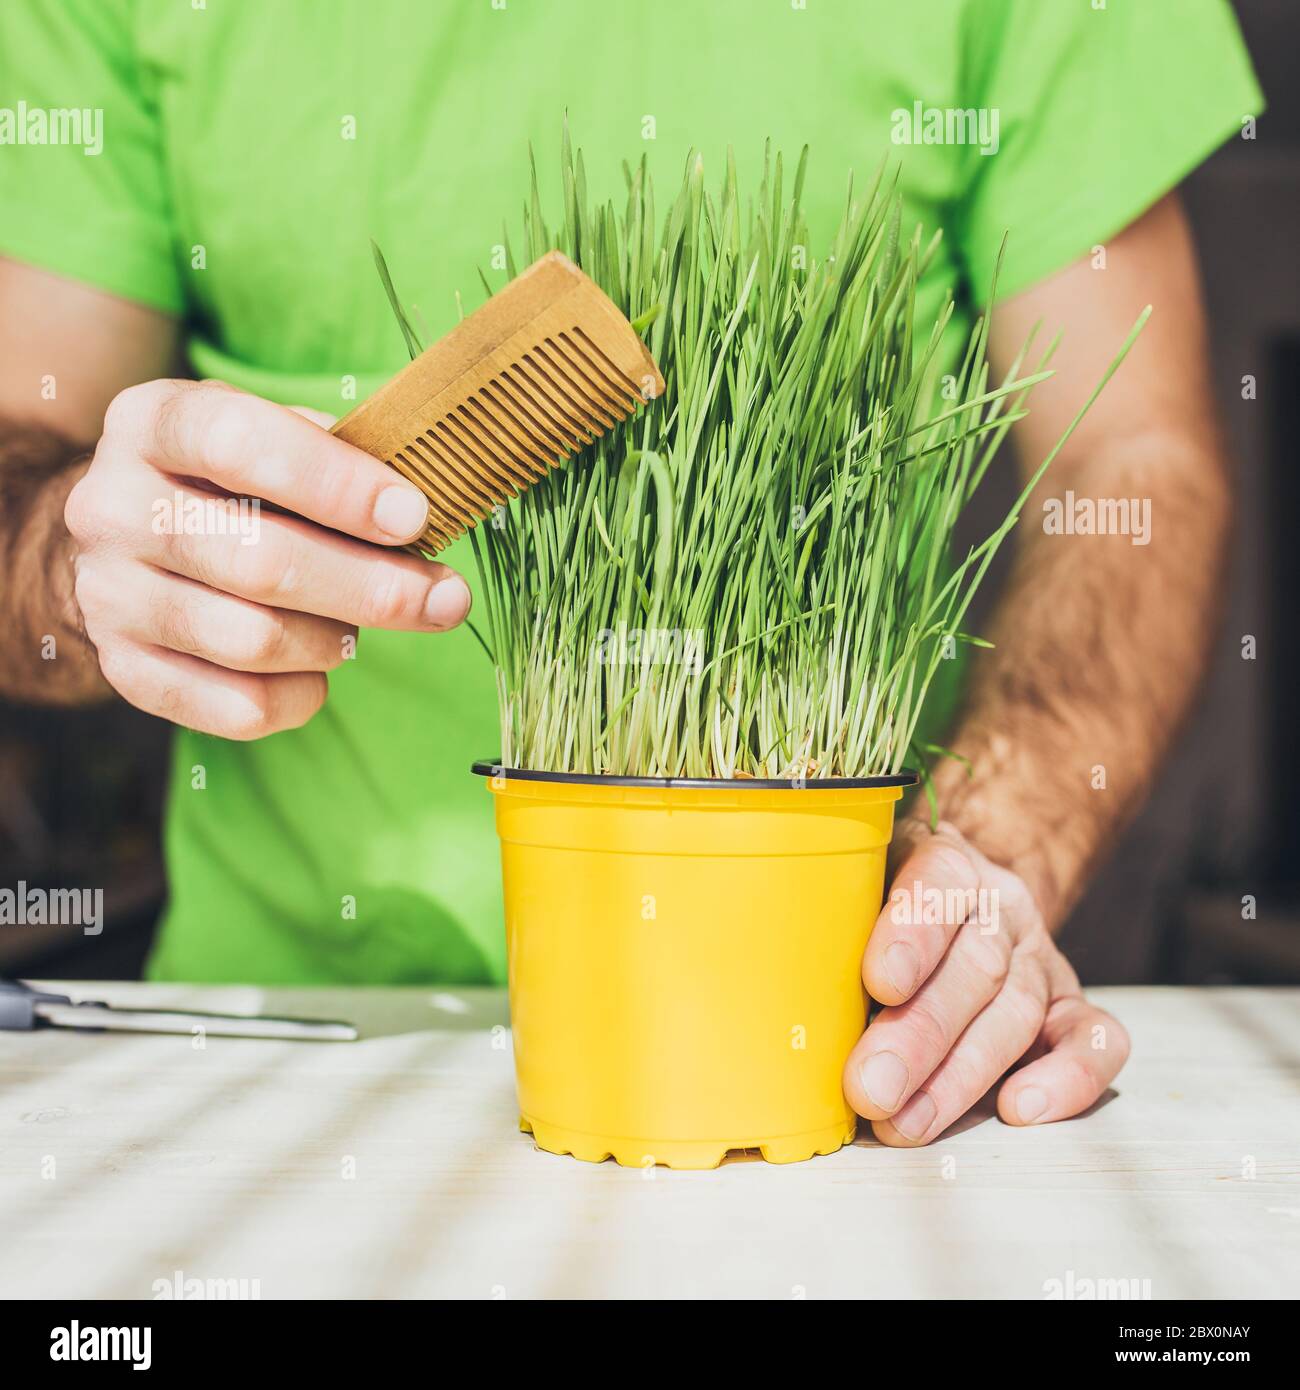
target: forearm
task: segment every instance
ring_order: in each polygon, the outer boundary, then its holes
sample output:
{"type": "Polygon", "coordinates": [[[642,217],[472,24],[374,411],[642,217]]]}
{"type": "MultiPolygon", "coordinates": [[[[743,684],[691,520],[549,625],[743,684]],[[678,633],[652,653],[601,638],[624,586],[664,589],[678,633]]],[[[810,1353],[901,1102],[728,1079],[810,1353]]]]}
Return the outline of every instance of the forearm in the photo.
{"type": "Polygon", "coordinates": [[[950,745],[972,768],[948,760],[935,771],[939,812],[993,860],[1015,871],[1027,882],[1052,930],[1060,924],[1086,883],[1089,872],[1142,800],[1200,681],[1214,625],[1227,535],[1228,495],[1218,441],[1182,437],[1145,437],[1109,448],[1105,460],[1072,462],[1065,478],[1047,478],[1024,512],[1017,562],[990,633],[996,649],[977,653],[969,703],[950,745]],[[1067,486],[1077,498],[1116,497],[1150,501],[1150,543],[1135,546],[1132,535],[1044,534],[1042,503],[1048,497],[1063,497],[1067,486]]]}
{"type": "Polygon", "coordinates": [[[0,626],[7,635],[0,670],[0,694],[19,700],[45,704],[81,704],[108,694],[95,653],[83,634],[73,591],[72,544],[62,518],[68,493],[89,464],[90,452],[51,432],[23,424],[0,420],[0,613],[0,626]]]}

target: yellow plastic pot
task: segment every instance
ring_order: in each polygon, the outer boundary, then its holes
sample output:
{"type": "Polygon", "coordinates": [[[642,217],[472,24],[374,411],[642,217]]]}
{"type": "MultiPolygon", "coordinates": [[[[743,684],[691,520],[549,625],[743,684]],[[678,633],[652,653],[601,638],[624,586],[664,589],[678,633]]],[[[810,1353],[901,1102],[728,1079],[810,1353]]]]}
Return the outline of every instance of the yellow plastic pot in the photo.
{"type": "Polygon", "coordinates": [[[913,775],[797,785],[756,781],[673,782],[514,771],[479,762],[473,770],[490,778],[502,851],[511,1010],[521,1124],[544,1150],[632,1166],[715,1167],[730,1149],[758,1149],[769,1162],[793,1162],[836,1150],[854,1137],[855,1116],[841,1093],[842,1066],[866,1023],[861,957],[880,904],[895,803],[913,775]]]}

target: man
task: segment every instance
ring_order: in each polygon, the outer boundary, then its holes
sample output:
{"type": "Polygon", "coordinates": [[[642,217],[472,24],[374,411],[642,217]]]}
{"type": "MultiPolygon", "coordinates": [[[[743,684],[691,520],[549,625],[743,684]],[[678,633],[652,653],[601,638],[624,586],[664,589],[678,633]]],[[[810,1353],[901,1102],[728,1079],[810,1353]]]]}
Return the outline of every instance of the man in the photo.
{"type": "Polygon", "coordinates": [[[748,187],[766,136],[790,154],[813,147],[805,210],[823,242],[842,204],[846,171],[897,163],[908,217],[947,233],[917,306],[922,325],[952,284],[968,306],[985,296],[1004,231],[1011,233],[990,340],[998,374],[1036,323],[1067,337],[1016,438],[1022,468],[1032,469],[1063,430],[1147,301],[1156,311],[1137,347],[1053,469],[1042,495],[1149,499],[1151,537],[1054,535],[1025,519],[1015,570],[950,743],[971,762],[937,770],[941,829],[930,833],[922,806],[898,826],[902,894],[997,889],[999,927],[919,921],[887,905],[870,941],[863,976],[882,1009],[845,1067],[846,1093],[886,1144],[927,1143],[1029,1054],[998,1092],[1003,1120],[1030,1124],[1078,1114],[1102,1094],[1128,1052],[1122,1027],[1088,1004],[1052,938],[1095,863],[1142,795],[1198,680],[1224,534],[1227,482],[1208,401],[1200,291],[1176,183],[1262,104],[1225,0],[1061,5],[1018,0],[663,2],[646,11],[583,0],[554,4],[331,0],[179,5],[169,0],[35,0],[0,17],[1,97],[15,112],[83,108],[81,142],[0,144],[0,464],[7,694],[55,704],[118,695],[179,726],[165,840],[172,895],[150,969],[160,979],[500,981],[505,970],[489,802],[465,765],[497,748],[491,675],[462,622],[470,603],[463,542],[431,565],[394,550],[424,525],[416,491],[319,429],[401,366],[401,345],[368,258],[372,233],[437,334],[453,321],[452,295],[498,264],[501,220],[524,196],[530,139],[553,207],[560,116],[566,108],[594,190],[617,196],[620,161],[646,154],[661,189],[671,189],[691,146],[717,171],[732,144],[748,187]],[[151,526],[159,498],[264,497],[258,542],[151,526]]]}

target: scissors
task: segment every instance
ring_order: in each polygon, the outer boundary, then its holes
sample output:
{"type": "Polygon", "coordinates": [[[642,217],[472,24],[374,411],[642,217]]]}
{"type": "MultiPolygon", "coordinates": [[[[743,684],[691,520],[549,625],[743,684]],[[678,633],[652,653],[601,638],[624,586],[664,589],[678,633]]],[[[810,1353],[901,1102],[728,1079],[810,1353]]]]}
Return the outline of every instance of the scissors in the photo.
{"type": "Polygon", "coordinates": [[[338,1021],[249,1016],[173,1010],[119,1008],[94,1000],[73,1001],[69,996],[34,988],[21,981],[0,979],[0,1031],[30,1031],[44,1026],[79,1030],[187,1034],[199,1029],[214,1036],[327,1041],[355,1041],[359,1035],[353,1024],[338,1021]]]}

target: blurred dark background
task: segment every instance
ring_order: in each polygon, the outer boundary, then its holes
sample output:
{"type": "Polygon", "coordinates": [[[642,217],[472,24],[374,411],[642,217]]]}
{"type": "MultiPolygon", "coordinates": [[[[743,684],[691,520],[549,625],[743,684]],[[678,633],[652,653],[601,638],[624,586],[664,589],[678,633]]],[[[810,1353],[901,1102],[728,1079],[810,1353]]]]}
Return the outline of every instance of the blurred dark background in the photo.
{"type": "MultiPolygon", "coordinates": [[[[1300,105],[1293,65],[1300,48],[1300,5],[1294,0],[1237,0],[1237,10],[1269,104],[1254,142],[1234,140],[1194,174],[1182,190],[1198,239],[1211,324],[1214,378],[1237,467],[1237,530],[1231,586],[1204,696],[1152,796],[1067,926],[1061,943],[1086,983],[1300,983],[1300,730],[1293,710],[1299,696],[1300,474],[1295,455],[1300,425],[1300,105]],[[1242,376],[1257,378],[1256,400],[1241,400],[1242,376]],[[1243,660],[1242,640],[1256,638],[1257,659],[1243,660]]],[[[138,976],[165,892],[157,833],[169,750],[167,727],[119,703],[90,711],[26,710],[0,703],[0,885],[104,886],[106,931],[84,938],[77,927],[27,927],[0,933],[0,974],[103,979],[138,976]]]]}
{"type": "Polygon", "coordinates": [[[1293,711],[1300,691],[1299,549],[1294,528],[1300,511],[1296,450],[1300,409],[1300,106],[1294,63],[1300,48],[1300,7],[1292,0],[1235,0],[1239,19],[1269,105],[1254,142],[1233,140],[1187,180],[1182,193],[1197,239],[1209,316],[1213,379],[1235,466],[1236,526],[1223,628],[1215,636],[1210,672],[1200,707],[1184,731],[1151,799],[1065,929],[1061,945],[1087,983],[1275,983],[1300,981],[1300,740],[1293,711]],[[1256,399],[1242,400],[1242,377],[1256,377],[1256,399]],[[1242,659],[1243,638],[1256,638],[1257,659],[1242,659]],[[1256,916],[1243,916],[1248,897],[1256,916]]]}

